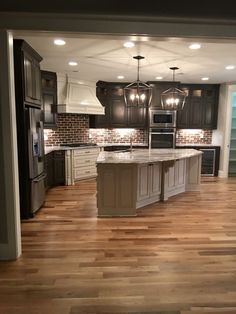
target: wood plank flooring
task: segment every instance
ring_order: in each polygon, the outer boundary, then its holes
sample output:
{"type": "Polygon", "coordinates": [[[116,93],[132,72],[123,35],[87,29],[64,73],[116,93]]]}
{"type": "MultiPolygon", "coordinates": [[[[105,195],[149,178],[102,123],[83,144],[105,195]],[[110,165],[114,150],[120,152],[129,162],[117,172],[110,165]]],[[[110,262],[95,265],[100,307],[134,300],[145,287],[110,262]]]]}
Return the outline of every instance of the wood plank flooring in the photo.
{"type": "Polygon", "coordinates": [[[59,314],[96,313],[163,314],[236,313],[236,178],[224,179],[203,179],[200,192],[189,192],[173,197],[166,202],[153,204],[140,209],[136,218],[96,218],[96,180],[84,181],[73,187],[58,187],[49,191],[44,208],[39,211],[35,218],[22,223],[23,256],[15,262],[0,262],[0,314],[59,314]]]}

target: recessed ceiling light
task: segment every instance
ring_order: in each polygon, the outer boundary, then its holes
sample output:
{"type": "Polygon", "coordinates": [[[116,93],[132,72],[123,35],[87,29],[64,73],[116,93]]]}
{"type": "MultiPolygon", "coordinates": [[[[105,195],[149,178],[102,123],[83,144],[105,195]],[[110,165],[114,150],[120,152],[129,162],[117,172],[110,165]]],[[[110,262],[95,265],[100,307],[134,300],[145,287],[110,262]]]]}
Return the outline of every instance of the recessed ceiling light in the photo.
{"type": "Polygon", "coordinates": [[[124,76],[123,75],[119,75],[118,77],[117,75],[117,79],[124,79],[124,76]]]}
{"type": "Polygon", "coordinates": [[[234,69],[236,67],[233,65],[229,65],[225,67],[225,69],[230,70],[234,69]]]}
{"type": "Polygon", "coordinates": [[[66,42],[62,39],[55,39],[54,42],[55,46],[56,45],[62,46],[66,44],[66,42]]]}
{"type": "Polygon", "coordinates": [[[122,45],[127,48],[131,48],[135,46],[134,42],[126,42],[122,45]]]}
{"type": "Polygon", "coordinates": [[[202,46],[198,43],[194,43],[190,45],[189,48],[193,50],[200,49],[201,47],[202,46]]]}
{"type": "Polygon", "coordinates": [[[162,76],[158,76],[154,79],[161,80],[164,78],[162,76]]]}
{"type": "Polygon", "coordinates": [[[201,80],[206,81],[210,80],[209,79],[209,77],[204,77],[202,78],[201,79],[201,80]]]}
{"type": "Polygon", "coordinates": [[[71,66],[77,66],[78,64],[78,63],[74,61],[71,61],[67,63],[71,66]]]}

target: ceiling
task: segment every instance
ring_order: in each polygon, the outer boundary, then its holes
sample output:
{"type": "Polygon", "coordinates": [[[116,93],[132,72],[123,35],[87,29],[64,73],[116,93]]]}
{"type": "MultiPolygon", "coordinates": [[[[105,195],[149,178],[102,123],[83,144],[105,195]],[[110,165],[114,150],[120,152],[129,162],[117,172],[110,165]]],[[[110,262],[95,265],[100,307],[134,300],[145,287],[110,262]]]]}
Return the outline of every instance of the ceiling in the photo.
{"type": "Polygon", "coordinates": [[[151,38],[143,36],[132,36],[128,37],[114,36],[110,37],[90,35],[39,33],[31,33],[16,32],[13,37],[25,39],[43,58],[41,65],[42,69],[68,74],[81,80],[91,81],[95,82],[99,80],[109,81],[113,82],[118,81],[130,82],[135,80],[137,76],[137,61],[132,57],[136,55],[141,55],[146,58],[140,62],[140,79],[143,81],[155,81],[157,76],[162,76],[164,81],[172,80],[172,72],[169,68],[175,66],[180,67],[176,74],[176,80],[185,83],[202,83],[201,77],[209,77],[208,81],[203,83],[214,83],[232,82],[236,81],[236,68],[229,71],[224,68],[228,65],[236,65],[236,41],[234,42],[225,40],[220,42],[213,39],[203,40],[196,38],[182,39],[184,38],[151,38]],[[63,38],[67,43],[63,46],[56,46],[53,42],[55,38],[63,38]],[[189,49],[189,45],[194,42],[201,42],[201,49],[193,50],[189,49]],[[132,48],[127,48],[123,47],[123,42],[133,40],[136,45],[132,48]],[[72,67],[68,65],[69,60],[78,62],[77,66],[72,67]],[[122,80],[117,79],[118,74],[126,77],[122,80]]]}

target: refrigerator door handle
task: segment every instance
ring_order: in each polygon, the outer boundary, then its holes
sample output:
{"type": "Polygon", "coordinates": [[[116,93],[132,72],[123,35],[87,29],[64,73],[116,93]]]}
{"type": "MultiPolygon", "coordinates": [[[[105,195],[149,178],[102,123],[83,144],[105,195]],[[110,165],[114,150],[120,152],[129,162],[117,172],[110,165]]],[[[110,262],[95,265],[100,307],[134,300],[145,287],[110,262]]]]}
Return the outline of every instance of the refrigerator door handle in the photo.
{"type": "Polygon", "coordinates": [[[39,182],[47,177],[47,175],[48,174],[44,173],[38,177],[34,179],[33,178],[33,182],[39,182]]]}

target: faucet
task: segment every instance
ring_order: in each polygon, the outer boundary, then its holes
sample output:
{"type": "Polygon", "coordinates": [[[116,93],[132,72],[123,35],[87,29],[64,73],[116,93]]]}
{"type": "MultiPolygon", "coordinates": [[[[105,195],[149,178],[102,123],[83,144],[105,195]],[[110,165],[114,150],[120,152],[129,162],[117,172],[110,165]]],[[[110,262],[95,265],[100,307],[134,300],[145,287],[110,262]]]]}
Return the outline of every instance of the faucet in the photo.
{"type": "Polygon", "coordinates": [[[132,134],[130,137],[130,150],[132,153],[132,145],[133,147],[132,142],[132,134]]]}

